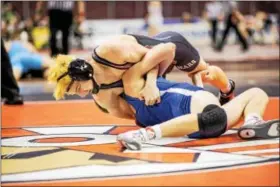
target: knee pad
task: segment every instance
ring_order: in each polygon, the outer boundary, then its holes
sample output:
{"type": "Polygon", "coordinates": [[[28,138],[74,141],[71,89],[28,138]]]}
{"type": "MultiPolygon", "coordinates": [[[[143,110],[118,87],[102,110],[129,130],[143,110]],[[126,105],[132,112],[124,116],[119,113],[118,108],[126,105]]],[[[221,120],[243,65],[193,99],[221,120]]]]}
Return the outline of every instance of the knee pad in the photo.
{"type": "Polygon", "coordinates": [[[201,134],[202,138],[208,138],[217,137],[224,133],[226,131],[227,123],[227,115],[224,109],[216,105],[209,105],[205,107],[202,113],[198,114],[198,118],[199,132],[201,134]]]}

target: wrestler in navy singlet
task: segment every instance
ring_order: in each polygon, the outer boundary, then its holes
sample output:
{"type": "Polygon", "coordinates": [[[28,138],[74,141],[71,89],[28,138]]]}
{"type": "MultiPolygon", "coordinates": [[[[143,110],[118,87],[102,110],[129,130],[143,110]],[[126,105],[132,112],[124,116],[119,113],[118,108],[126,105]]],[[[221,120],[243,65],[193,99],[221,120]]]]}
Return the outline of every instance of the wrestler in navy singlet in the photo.
{"type": "Polygon", "coordinates": [[[144,101],[142,101],[137,98],[132,97],[125,95],[123,97],[129,104],[133,106],[136,112],[136,117],[137,121],[145,126],[150,126],[161,123],[180,116],[191,113],[190,106],[192,95],[197,91],[204,89],[187,83],[178,83],[169,81],[163,78],[159,77],[157,80],[157,85],[160,91],[161,97],[161,103],[151,106],[146,106],[144,101]]]}
{"type": "Polygon", "coordinates": [[[184,37],[180,34],[176,32],[171,31],[167,31],[158,34],[152,37],[131,34],[129,35],[134,36],[138,43],[142,45],[147,47],[157,45],[157,44],[170,42],[175,44],[176,46],[175,56],[174,60],[176,60],[176,64],[175,66],[179,69],[183,71],[190,72],[196,68],[199,63],[200,59],[200,56],[197,50],[187,41],[185,37],[184,37]]]}
{"type": "MultiPolygon", "coordinates": [[[[179,69],[183,71],[190,72],[196,68],[199,63],[200,59],[200,56],[197,50],[180,34],[176,32],[170,31],[166,31],[168,32],[163,32],[153,37],[150,37],[141,35],[129,34],[135,38],[139,44],[149,48],[158,44],[171,42],[175,44],[176,46],[175,56],[174,60],[176,61],[176,65],[175,66],[179,69]]],[[[117,64],[113,62],[111,62],[99,56],[96,52],[96,47],[93,51],[92,58],[98,63],[117,69],[124,70],[128,69],[134,65],[136,64],[134,63],[127,62],[124,64],[117,64]]]]}

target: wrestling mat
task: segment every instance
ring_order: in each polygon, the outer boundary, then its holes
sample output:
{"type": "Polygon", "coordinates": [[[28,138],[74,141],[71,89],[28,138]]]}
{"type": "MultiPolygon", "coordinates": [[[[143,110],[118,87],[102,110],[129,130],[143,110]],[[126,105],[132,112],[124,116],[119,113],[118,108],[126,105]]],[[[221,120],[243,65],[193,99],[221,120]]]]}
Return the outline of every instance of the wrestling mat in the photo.
{"type": "MultiPolygon", "coordinates": [[[[190,139],[186,137],[176,138],[166,138],[150,142],[140,151],[134,151],[122,150],[116,143],[116,134],[129,130],[136,129],[133,121],[123,120],[101,113],[97,108],[92,100],[82,100],[78,101],[66,101],[56,102],[52,101],[26,102],[24,106],[2,106],[2,127],[1,154],[2,162],[1,167],[2,173],[1,180],[3,186],[73,186],[91,186],[95,185],[100,186],[203,186],[279,186],[279,138],[274,139],[245,141],[238,138],[235,129],[228,131],[219,138],[206,139],[202,140],[190,139]]],[[[265,114],[265,119],[279,118],[279,97],[272,97],[265,114]]]]}

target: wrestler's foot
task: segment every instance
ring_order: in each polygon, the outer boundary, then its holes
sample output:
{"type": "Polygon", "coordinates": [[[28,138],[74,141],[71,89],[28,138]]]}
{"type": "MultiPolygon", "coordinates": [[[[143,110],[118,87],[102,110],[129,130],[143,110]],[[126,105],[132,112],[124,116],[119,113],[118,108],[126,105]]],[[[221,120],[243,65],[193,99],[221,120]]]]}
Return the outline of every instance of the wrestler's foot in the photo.
{"type": "Polygon", "coordinates": [[[233,80],[229,79],[229,80],[231,87],[230,91],[228,93],[224,93],[220,91],[219,94],[219,96],[218,96],[220,104],[223,105],[227,103],[234,98],[235,82],[233,80]]]}
{"type": "Polygon", "coordinates": [[[242,139],[248,139],[261,138],[265,139],[270,138],[275,138],[279,137],[279,125],[280,121],[278,118],[277,120],[273,120],[267,121],[259,120],[255,122],[250,124],[246,124],[238,129],[238,136],[242,139]]]}
{"type": "Polygon", "coordinates": [[[117,136],[117,140],[121,145],[122,146],[130,150],[141,150],[142,146],[142,143],[146,142],[149,140],[147,132],[144,128],[139,129],[141,130],[136,130],[130,131],[120,134],[117,136]]]}

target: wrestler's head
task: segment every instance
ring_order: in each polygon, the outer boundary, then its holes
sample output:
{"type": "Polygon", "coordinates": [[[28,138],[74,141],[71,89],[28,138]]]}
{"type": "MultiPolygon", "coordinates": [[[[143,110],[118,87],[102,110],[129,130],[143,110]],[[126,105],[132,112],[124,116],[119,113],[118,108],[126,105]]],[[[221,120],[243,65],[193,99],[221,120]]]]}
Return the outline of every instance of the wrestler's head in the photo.
{"type": "Polygon", "coordinates": [[[77,58],[73,56],[67,55],[58,55],[55,59],[54,65],[49,69],[48,76],[48,80],[52,82],[57,82],[56,87],[54,93],[54,97],[58,100],[63,99],[65,94],[73,95],[75,94],[80,95],[82,98],[90,93],[98,93],[99,87],[95,81],[93,77],[94,72],[91,64],[85,60],[77,58]]]}

